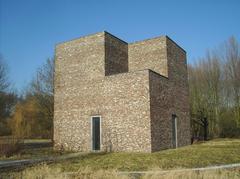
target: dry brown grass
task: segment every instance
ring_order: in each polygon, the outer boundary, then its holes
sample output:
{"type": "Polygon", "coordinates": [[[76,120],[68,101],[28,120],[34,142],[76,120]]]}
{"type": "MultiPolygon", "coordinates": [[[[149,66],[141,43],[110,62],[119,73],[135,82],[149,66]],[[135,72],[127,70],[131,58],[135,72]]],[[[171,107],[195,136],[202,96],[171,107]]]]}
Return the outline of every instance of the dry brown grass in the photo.
{"type": "MultiPolygon", "coordinates": [[[[38,166],[27,169],[21,172],[9,173],[0,175],[3,179],[7,178],[22,179],[22,178],[27,179],[56,179],[54,178],[61,179],[129,179],[133,177],[125,175],[121,175],[115,170],[100,170],[94,171],[87,167],[76,172],[72,173],[66,173],[62,172],[61,168],[53,167],[49,167],[46,163],[38,166]]],[[[155,173],[147,174],[141,177],[143,179],[229,179],[227,178],[236,179],[240,179],[240,169],[224,170],[199,171],[180,171],[158,172],[162,170],[158,169],[155,173]]]]}
{"type": "Polygon", "coordinates": [[[162,172],[164,173],[158,172],[144,175],[142,178],[143,179],[239,179],[240,177],[240,169],[235,169],[229,170],[220,169],[216,170],[198,171],[178,171],[162,172]]]}
{"type": "Polygon", "coordinates": [[[58,167],[50,168],[47,164],[43,164],[38,166],[26,169],[26,170],[19,172],[4,173],[0,174],[0,178],[3,179],[12,179],[53,179],[101,179],[127,179],[130,177],[124,176],[119,176],[116,170],[102,170],[94,171],[90,169],[87,166],[85,169],[72,173],[65,173],[61,171],[61,168],[56,168],[58,167]]]}

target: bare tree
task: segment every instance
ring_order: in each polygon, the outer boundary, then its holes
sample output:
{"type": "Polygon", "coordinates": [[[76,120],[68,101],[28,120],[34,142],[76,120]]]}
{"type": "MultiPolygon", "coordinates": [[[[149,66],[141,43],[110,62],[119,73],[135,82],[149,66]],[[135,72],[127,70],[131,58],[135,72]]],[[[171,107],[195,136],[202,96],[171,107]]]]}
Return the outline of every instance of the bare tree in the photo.
{"type": "Polygon", "coordinates": [[[7,67],[3,60],[3,58],[0,53],[0,92],[5,91],[9,86],[9,84],[7,76],[7,67]]]}
{"type": "MultiPolygon", "coordinates": [[[[208,51],[206,56],[203,58],[198,60],[198,62],[192,65],[189,65],[189,77],[190,99],[191,112],[192,118],[196,115],[199,110],[203,111],[204,115],[208,120],[209,133],[210,137],[218,137],[221,133],[224,136],[231,134],[231,136],[240,135],[240,48],[238,43],[235,38],[231,37],[225,44],[225,45],[212,51],[208,51]]],[[[199,133],[200,127],[195,125],[194,121],[192,119],[192,125],[194,133],[199,133]]]]}
{"type": "Polygon", "coordinates": [[[0,53],[0,135],[10,135],[11,131],[10,127],[8,125],[8,120],[12,114],[13,110],[17,100],[17,96],[12,92],[9,91],[9,88],[10,84],[8,80],[7,71],[8,73],[7,67],[3,60],[3,58],[0,53]]]}
{"type": "Polygon", "coordinates": [[[221,84],[220,77],[221,72],[220,69],[220,64],[218,61],[217,57],[208,52],[205,58],[198,61],[199,62],[193,65],[195,66],[189,66],[189,78],[190,98],[191,110],[191,114],[194,115],[200,110],[203,111],[204,115],[208,117],[214,115],[214,116],[209,122],[209,130],[211,135],[213,135],[218,134],[219,130],[219,125],[218,127],[219,122],[220,100],[220,88],[221,84]]]}
{"type": "Polygon", "coordinates": [[[46,128],[52,132],[53,128],[53,123],[54,103],[54,99],[53,92],[54,88],[53,84],[54,80],[54,59],[48,59],[46,63],[40,68],[38,70],[36,74],[36,76],[31,83],[30,87],[30,91],[29,91],[31,95],[35,96],[36,99],[39,107],[45,117],[45,124],[46,128]]]}
{"type": "Polygon", "coordinates": [[[233,103],[235,107],[235,114],[237,119],[237,123],[239,127],[240,125],[240,48],[239,44],[235,38],[233,37],[231,37],[225,44],[225,71],[226,75],[225,76],[227,82],[228,80],[229,84],[228,89],[230,94],[232,94],[233,103]]]}
{"type": "Polygon", "coordinates": [[[36,96],[39,102],[39,103],[44,109],[50,118],[52,118],[53,114],[53,92],[54,88],[53,84],[54,80],[54,60],[52,59],[48,59],[46,63],[42,67],[38,69],[36,76],[33,81],[32,81],[30,90],[32,94],[36,96]]]}

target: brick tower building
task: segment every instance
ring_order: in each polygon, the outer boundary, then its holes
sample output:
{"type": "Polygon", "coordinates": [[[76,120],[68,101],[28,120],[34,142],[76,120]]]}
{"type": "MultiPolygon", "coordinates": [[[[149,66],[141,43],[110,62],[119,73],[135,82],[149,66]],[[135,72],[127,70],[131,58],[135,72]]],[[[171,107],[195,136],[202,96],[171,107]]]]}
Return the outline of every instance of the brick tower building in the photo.
{"type": "Polygon", "coordinates": [[[101,32],[95,34],[83,37],[59,44],[56,47],[55,61],[54,128],[54,142],[55,148],[64,148],[65,150],[86,151],[106,150],[117,151],[152,152],[164,149],[179,147],[190,144],[190,122],[189,113],[187,68],[186,57],[186,52],[167,36],[163,36],[132,43],[129,44],[107,32],[101,32]]]}

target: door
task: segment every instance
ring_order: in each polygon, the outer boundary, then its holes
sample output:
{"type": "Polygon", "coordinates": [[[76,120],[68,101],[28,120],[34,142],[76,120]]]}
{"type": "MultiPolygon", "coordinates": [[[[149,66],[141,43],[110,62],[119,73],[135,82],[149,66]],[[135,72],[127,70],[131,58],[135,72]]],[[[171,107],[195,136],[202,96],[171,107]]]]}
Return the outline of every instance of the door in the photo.
{"type": "Polygon", "coordinates": [[[177,137],[177,117],[174,113],[172,116],[172,144],[173,148],[177,148],[178,144],[177,137]]]}
{"type": "Polygon", "coordinates": [[[101,131],[100,127],[101,127],[100,123],[101,121],[100,116],[96,116],[92,117],[92,126],[91,128],[92,132],[91,130],[92,136],[92,150],[100,150],[100,131],[101,133],[100,129],[101,131]]]}

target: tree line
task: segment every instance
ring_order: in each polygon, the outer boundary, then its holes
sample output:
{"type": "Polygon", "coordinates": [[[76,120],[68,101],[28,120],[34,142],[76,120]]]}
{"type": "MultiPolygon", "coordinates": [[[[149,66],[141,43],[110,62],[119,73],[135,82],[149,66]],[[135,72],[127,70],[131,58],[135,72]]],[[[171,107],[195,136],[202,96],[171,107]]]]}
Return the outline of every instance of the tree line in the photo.
{"type": "MultiPolygon", "coordinates": [[[[238,41],[232,37],[216,49],[208,51],[205,57],[198,59],[195,63],[188,65],[190,104],[191,127],[193,137],[202,137],[206,129],[210,138],[221,137],[240,137],[240,47],[238,41]],[[205,129],[201,126],[208,126],[205,129]]],[[[9,83],[7,66],[1,56],[0,58],[0,136],[5,135],[13,135],[22,138],[52,138],[53,132],[53,127],[54,97],[53,93],[54,69],[54,59],[48,59],[36,72],[35,76],[21,95],[17,95],[11,88],[11,83],[9,83]]]]}
{"type": "Polygon", "coordinates": [[[240,136],[240,47],[238,41],[233,37],[232,37],[216,49],[207,51],[206,56],[197,60],[197,62],[188,66],[189,82],[190,100],[192,132],[193,136],[203,136],[203,128],[197,123],[202,121],[198,119],[208,119],[208,132],[210,138],[221,137],[235,137],[240,136]]]}
{"type": "Polygon", "coordinates": [[[27,87],[21,95],[17,95],[10,87],[11,85],[8,78],[8,71],[6,65],[1,56],[0,63],[0,136],[7,135],[13,135],[19,138],[52,138],[53,132],[53,104],[54,100],[53,91],[54,59],[48,59],[43,66],[38,69],[34,77],[27,87]]]}

